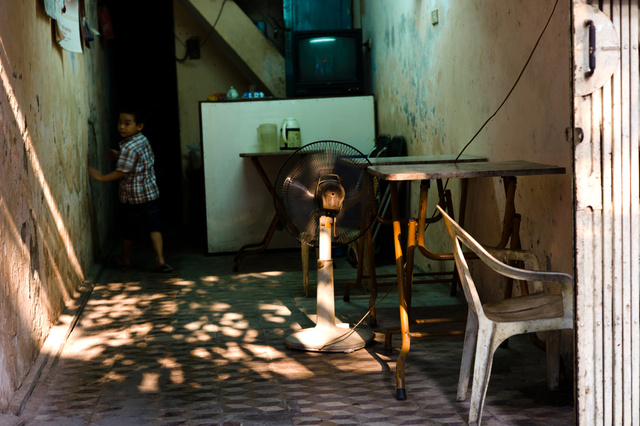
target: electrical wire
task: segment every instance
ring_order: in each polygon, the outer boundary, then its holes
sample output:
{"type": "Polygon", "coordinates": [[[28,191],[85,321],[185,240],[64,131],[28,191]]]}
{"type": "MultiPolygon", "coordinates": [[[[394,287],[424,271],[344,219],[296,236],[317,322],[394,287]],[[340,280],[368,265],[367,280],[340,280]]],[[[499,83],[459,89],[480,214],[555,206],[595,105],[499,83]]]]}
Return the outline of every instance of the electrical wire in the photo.
{"type": "MultiPolygon", "coordinates": [[[[224,0],[221,6],[217,16],[210,30],[207,34],[204,40],[199,44],[201,49],[207,41],[214,30],[220,18],[227,0],[224,0]]],[[[181,58],[175,58],[177,62],[183,63],[187,59],[189,55],[189,51],[185,43],[176,35],[174,35],[177,40],[186,48],[185,56],[181,58]]]]}
{"type": "MultiPolygon", "coordinates": [[[[556,0],[551,12],[546,22],[546,23],[537,39],[526,61],[514,83],[502,102],[494,112],[480,127],[470,140],[466,143],[453,162],[457,162],[464,152],[493,118],[494,118],[505,104],[512,94],[520,81],[532,58],[537,49],[539,44],[549,25],[551,20],[555,13],[559,0],[556,0]]],[[[446,190],[450,179],[446,179],[444,186],[444,190],[446,190]]],[[[437,215],[437,210],[433,210],[432,219],[437,215]]],[[[429,225],[429,223],[426,224],[425,232],[429,225]]]]}
{"type": "Polygon", "coordinates": [[[325,343],[320,347],[320,351],[329,346],[333,344],[341,342],[345,340],[354,333],[356,329],[366,318],[383,300],[385,300],[392,290],[393,290],[394,286],[391,286],[385,295],[376,302],[355,325],[343,334],[325,343]]]}
{"type": "MultiPolygon", "coordinates": [[[[557,7],[559,0],[556,1],[544,27],[541,32],[533,48],[516,80],[502,102],[491,116],[490,115],[478,130],[458,154],[454,161],[455,164],[458,160],[467,148],[476,138],[491,120],[494,118],[510,97],[521,79],[531,60],[540,42],[548,27],[557,7]]],[[[391,289],[362,317],[362,318],[354,327],[343,335],[330,341],[323,346],[323,348],[343,339],[345,339],[355,331],[355,330],[378,304],[387,297],[391,289]]],[[[446,190],[449,180],[447,179],[444,185],[444,189],[446,190]]],[[[435,217],[437,209],[432,216],[435,217]]],[[[428,222],[426,226],[427,228],[429,226],[428,222]]]]}
{"type": "Polygon", "coordinates": [[[178,40],[185,48],[186,49],[184,57],[180,58],[175,58],[176,61],[181,63],[185,61],[188,58],[189,52],[184,42],[181,42],[183,41],[179,39],[177,35],[174,35],[176,40],[178,40]]]}
{"type": "Polygon", "coordinates": [[[227,1],[228,0],[224,0],[221,6],[217,16],[212,26],[212,27],[203,41],[200,45],[200,47],[204,46],[204,45],[208,40],[210,36],[214,30],[222,14],[225,5],[227,1]]]}
{"type": "Polygon", "coordinates": [[[531,60],[542,38],[546,31],[558,5],[559,0],[556,1],[547,21],[534,46],[515,82],[502,102],[495,111],[482,125],[460,152],[454,161],[455,162],[458,160],[467,148],[475,139],[491,120],[494,118],[510,97],[521,79],[531,60]]]}

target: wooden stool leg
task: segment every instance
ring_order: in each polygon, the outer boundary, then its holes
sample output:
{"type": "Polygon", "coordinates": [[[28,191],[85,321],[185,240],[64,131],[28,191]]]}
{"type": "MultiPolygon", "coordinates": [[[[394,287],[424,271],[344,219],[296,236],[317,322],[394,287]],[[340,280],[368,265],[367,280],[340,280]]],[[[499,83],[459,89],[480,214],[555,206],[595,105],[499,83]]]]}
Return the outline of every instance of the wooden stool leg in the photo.
{"type": "Polygon", "coordinates": [[[554,330],[545,332],[547,367],[547,378],[549,391],[557,391],[559,388],[560,366],[560,330],[554,330]]]}
{"type": "MultiPolygon", "coordinates": [[[[451,217],[455,219],[454,215],[453,217],[454,210],[452,198],[451,191],[447,189],[444,193],[444,202],[446,210],[448,211],[451,217]]],[[[452,275],[450,286],[450,296],[454,297],[457,296],[457,288],[459,281],[458,282],[459,277],[454,264],[453,269],[454,269],[452,275]]]]}
{"type": "MultiPolygon", "coordinates": [[[[378,294],[378,286],[375,268],[375,255],[372,234],[369,230],[365,236],[366,248],[366,257],[368,262],[370,289],[371,293],[370,294],[369,304],[370,314],[368,323],[372,327],[377,327],[377,321],[375,305],[378,294]]],[[[364,256],[363,261],[364,263],[364,256]]]]}
{"type": "Polygon", "coordinates": [[[303,243],[301,245],[302,269],[303,286],[305,297],[309,297],[309,250],[310,247],[307,244],[303,243]]]}
{"type": "Polygon", "coordinates": [[[356,268],[357,272],[355,281],[347,281],[344,288],[343,299],[346,303],[350,301],[350,290],[351,286],[356,285],[363,283],[364,267],[362,260],[362,256],[364,244],[363,238],[360,238],[357,243],[356,258],[357,264],[356,268]]]}

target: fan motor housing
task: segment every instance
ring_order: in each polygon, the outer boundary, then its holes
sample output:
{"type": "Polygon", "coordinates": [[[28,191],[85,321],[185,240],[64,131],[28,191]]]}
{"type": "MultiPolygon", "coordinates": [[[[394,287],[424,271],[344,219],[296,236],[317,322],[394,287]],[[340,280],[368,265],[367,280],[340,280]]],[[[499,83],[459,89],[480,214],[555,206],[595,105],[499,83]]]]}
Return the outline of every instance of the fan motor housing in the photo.
{"type": "Polygon", "coordinates": [[[345,197],[345,191],[340,182],[339,176],[335,174],[328,174],[319,178],[316,196],[318,199],[319,207],[328,214],[336,214],[341,211],[345,197]]]}

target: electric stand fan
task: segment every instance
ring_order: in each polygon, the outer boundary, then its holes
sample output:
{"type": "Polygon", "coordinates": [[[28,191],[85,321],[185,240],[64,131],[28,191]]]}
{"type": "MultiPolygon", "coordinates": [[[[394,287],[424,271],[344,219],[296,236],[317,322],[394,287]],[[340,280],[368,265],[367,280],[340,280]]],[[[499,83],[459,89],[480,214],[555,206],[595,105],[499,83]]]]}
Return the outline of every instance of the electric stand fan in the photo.
{"type": "Polygon", "coordinates": [[[302,330],[291,335],[286,340],[286,346],[295,349],[324,352],[349,352],[363,348],[374,339],[374,333],[369,330],[349,329],[347,324],[336,324],[333,275],[332,244],[337,243],[347,244],[357,239],[369,228],[375,217],[376,203],[373,179],[366,169],[371,164],[364,154],[349,145],[335,141],[319,141],[304,146],[291,154],[282,165],[275,180],[274,202],[286,229],[302,243],[319,248],[317,279],[317,318],[315,327],[302,330]]]}

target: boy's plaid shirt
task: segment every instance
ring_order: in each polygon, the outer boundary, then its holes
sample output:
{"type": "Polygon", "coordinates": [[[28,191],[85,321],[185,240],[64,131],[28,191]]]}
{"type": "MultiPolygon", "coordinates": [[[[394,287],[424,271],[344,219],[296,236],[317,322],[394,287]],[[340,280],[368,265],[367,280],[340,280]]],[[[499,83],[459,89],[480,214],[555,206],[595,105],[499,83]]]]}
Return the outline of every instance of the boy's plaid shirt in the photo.
{"type": "Polygon", "coordinates": [[[159,198],[159,193],[154,170],[154,155],[148,140],[141,132],[120,142],[121,149],[116,168],[116,170],[126,173],[120,180],[119,195],[120,203],[139,204],[151,201],[159,198]]]}

